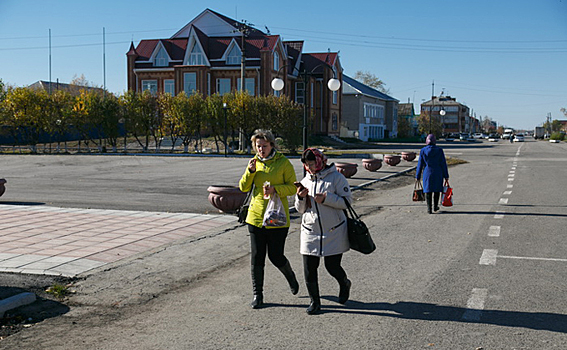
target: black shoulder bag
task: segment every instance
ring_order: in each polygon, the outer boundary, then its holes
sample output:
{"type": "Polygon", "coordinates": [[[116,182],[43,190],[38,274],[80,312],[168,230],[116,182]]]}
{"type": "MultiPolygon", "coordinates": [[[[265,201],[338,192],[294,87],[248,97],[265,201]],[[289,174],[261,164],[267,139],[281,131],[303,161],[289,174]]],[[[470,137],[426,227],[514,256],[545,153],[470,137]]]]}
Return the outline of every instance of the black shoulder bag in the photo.
{"type": "Polygon", "coordinates": [[[254,189],[254,185],[253,184],[251,189],[248,193],[245,200],[241,206],[237,209],[236,214],[238,217],[238,222],[240,223],[244,223],[246,219],[249,207],[250,199],[252,195],[254,189]]]}
{"type": "Polygon", "coordinates": [[[367,227],[354,210],[347,199],[343,197],[347,207],[347,210],[344,210],[347,220],[348,239],[349,239],[350,248],[356,251],[360,252],[364,254],[369,254],[373,252],[376,248],[376,247],[370,235],[367,227]]]}

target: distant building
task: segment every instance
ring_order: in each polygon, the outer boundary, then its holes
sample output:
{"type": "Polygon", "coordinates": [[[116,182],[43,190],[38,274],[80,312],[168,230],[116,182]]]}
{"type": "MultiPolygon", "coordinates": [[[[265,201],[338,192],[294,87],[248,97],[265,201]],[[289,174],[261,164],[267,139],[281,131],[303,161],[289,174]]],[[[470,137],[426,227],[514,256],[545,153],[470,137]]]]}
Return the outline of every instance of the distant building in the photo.
{"type": "Polygon", "coordinates": [[[374,140],[397,137],[398,100],[358,81],[348,76],[343,74],[343,104],[341,132],[341,137],[356,137],[363,141],[374,140]]]}
{"type": "Polygon", "coordinates": [[[29,89],[46,91],[47,92],[53,92],[59,90],[66,91],[76,95],[80,94],[80,90],[93,91],[103,93],[105,89],[94,87],[90,87],[79,85],[69,84],[57,82],[52,82],[40,80],[28,86],[29,89]]]}
{"type": "Polygon", "coordinates": [[[414,104],[409,102],[407,103],[398,103],[398,119],[403,118],[407,120],[411,128],[410,136],[418,135],[418,122],[415,113],[414,104]]]}
{"type": "Polygon", "coordinates": [[[424,116],[435,118],[441,121],[443,131],[443,134],[452,133],[471,133],[476,131],[479,129],[479,125],[478,121],[470,115],[469,107],[461,103],[457,102],[456,98],[449,96],[443,96],[443,94],[438,97],[434,96],[432,100],[427,101],[421,104],[421,115],[426,115],[424,116]],[[443,117],[440,113],[441,109],[445,111],[445,115],[443,117]]]}
{"type": "Polygon", "coordinates": [[[170,38],[141,40],[137,46],[132,43],[127,55],[127,78],[129,90],[138,91],[148,90],[154,93],[168,93],[175,95],[184,92],[188,95],[199,92],[206,96],[217,93],[221,95],[241,89],[241,86],[252,95],[284,94],[299,103],[306,104],[313,123],[309,129],[311,133],[327,135],[332,134],[338,135],[341,115],[341,91],[333,92],[327,88],[327,81],[335,76],[342,81],[342,68],[337,52],[303,53],[304,41],[283,41],[281,36],[263,32],[244,23],[239,22],[207,8],[170,38]],[[271,82],[276,76],[284,80],[284,89],[280,92],[272,89],[271,82]],[[244,84],[241,84],[241,64],[243,56],[245,61],[244,84]]]}

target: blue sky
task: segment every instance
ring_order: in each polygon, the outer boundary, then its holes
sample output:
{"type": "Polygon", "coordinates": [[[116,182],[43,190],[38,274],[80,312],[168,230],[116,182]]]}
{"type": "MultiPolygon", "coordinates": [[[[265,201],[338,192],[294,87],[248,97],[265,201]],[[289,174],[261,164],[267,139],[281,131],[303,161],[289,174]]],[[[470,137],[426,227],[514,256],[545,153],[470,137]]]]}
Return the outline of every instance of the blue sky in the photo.
{"type": "Polygon", "coordinates": [[[168,38],[208,7],[231,18],[250,22],[263,31],[266,25],[272,34],[281,34],[284,40],[305,40],[305,52],[339,51],[345,74],[353,76],[357,70],[369,71],[384,81],[392,96],[403,102],[413,101],[417,111],[420,103],[431,98],[433,81],[436,97],[442,91],[470,107],[477,117],[488,117],[505,126],[529,129],[544,122],[548,112],[555,119],[567,119],[559,110],[567,105],[567,0],[471,0],[467,1],[387,0],[356,2],[329,0],[324,2],[314,1],[261,2],[245,0],[211,0],[199,5],[192,1],[134,1],[0,0],[0,78],[6,83],[21,87],[49,77],[48,32],[51,28],[51,79],[67,82],[80,75],[98,85],[103,85],[102,27],[106,32],[106,86],[111,91],[121,94],[126,88],[126,53],[132,40],[136,44],[143,39],[168,38]]]}

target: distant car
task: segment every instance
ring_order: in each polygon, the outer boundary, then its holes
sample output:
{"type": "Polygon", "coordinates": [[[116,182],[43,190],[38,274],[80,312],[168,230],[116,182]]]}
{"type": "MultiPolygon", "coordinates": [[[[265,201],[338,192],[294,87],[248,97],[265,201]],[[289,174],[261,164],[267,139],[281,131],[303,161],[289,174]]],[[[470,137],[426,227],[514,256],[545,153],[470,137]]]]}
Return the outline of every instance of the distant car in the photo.
{"type": "Polygon", "coordinates": [[[459,138],[461,141],[465,141],[470,138],[470,135],[467,133],[461,133],[459,137],[459,138]]]}
{"type": "Polygon", "coordinates": [[[523,134],[516,134],[513,139],[514,142],[523,142],[525,141],[524,136],[523,134]]]}
{"type": "Polygon", "coordinates": [[[488,141],[491,142],[498,142],[500,138],[499,134],[493,133],[488,136],[488,141]]]}
{"type": "Polygon", "coordinates": [[[486,134],[482,133],[474,133],[473,136],[476,139],[481,139],[488,138],[488,136],[486,134]]]}

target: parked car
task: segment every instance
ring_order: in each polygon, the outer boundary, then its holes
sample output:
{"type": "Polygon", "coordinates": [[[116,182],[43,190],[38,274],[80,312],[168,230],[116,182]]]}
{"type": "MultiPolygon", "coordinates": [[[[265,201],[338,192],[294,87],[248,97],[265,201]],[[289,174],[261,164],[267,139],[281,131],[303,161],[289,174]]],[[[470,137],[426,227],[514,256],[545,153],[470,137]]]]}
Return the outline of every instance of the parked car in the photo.
{"type": "Polygon", "coordinates": [[[493,133],[488,136],[488,141],[491,142],[498,142],[500,138],[499,134],[493,133]]]}
{"type": "Polygon", "coordinates": [[[482,133],[474,133],[473,136],[476,139],[484,139],[489,137],[486,134],[482,133]]]}
{"type": "Polygon", "coordinates": [[[523,134],[516,134],[514,137],[513,141],[516,142],[523,142],[525,141],[524,136],[523,134]]]}
{"type": "Polygon", "coordinates": [[[461,133],[459,137],[459,138],[461,141],[465,141],[470,138],[470,135],[467,133],[461,133]]]}

